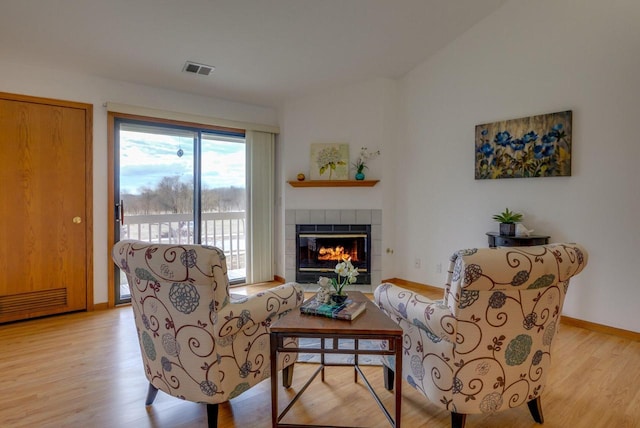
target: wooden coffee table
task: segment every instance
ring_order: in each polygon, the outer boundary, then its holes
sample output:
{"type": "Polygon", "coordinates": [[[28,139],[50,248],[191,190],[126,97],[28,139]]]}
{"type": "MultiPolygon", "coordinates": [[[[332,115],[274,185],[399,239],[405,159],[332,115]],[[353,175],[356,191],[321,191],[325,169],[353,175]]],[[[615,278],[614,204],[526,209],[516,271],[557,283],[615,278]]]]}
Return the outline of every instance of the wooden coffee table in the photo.
{"type": "Polygon", "coordinates": [[[359,374],[390,423],[392,427],[399,428],[401,416],[402,356],[402,329],[385,314],[361,292],[353,291],[348,293],[352,300],[366,302],[366,310],[353,321],[336,320],[319,316],[301,314],[297,309],[271,324],[270,331],[271,385],[272,423],[273,428],[304,426],[299,424],[285,424],[279,423],[301,395],[320,372],[322,381],[324,381],[324,369],[328,366],[354,366],[354,382],[357,382],[359,374]],[[278,414],[277,359],[278,352],[292,352],[317,353],[322,357],[319,367],[282,412],[278,414]],[[384,355],[395,355],[395,417],[391,416],[358,365],[358,356],[363,354],[384,355]],[[285,337],[308,338],[320,338],[321,348],[284,348],[285,337]],[[388,341],[388,350],[358,350],[358,339],[383,340],[388,341]],[[355,364],[325,364],[325,354],[344,354],[355,355],[355,364]],[[354,339],[354,349],[338,349],[338,339],[354,339]],[[325,346],[325,339],[330,339],[331,346],[325,346]]]}

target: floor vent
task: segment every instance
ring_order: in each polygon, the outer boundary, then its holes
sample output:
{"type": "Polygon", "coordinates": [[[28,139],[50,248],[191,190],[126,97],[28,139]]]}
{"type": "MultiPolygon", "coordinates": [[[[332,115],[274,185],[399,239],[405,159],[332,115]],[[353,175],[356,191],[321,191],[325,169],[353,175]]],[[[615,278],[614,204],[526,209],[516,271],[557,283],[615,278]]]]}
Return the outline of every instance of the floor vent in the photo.
{"type": "Polygon", "coordinates": [[[67,288],[49,289],[48,290],[26,293],[4,296],[0,296],[0,314],[6,314],[20,312],[34,312],[54,307],[63,307],[67,305],[67,288]]]}

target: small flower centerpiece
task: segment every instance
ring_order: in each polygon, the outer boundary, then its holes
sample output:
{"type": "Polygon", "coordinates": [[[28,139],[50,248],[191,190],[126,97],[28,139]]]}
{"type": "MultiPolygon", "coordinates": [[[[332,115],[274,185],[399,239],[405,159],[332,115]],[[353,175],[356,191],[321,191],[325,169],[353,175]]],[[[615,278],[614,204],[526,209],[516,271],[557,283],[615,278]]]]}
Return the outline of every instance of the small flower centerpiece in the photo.
{"type": "Polygon", "coordinates": [[[358,270],[354,267],[349,258],[347,258],[336,265],[334,271],[337,275],[337,278],[320,277],[318,283],[321,287],[321,292],[323,292],[323,298],[328,297],[327,301],[330,300],[337,304],[342,304],[347,297],[344,287],[348,285],[356,282],[358,274],[358,270]]]}
{"type": "Polygon", "coordinates": [[[371,160],[380,155],[380,150],[373,152],[368,152],[368,147],[362,147],[358,158],[354,164],[353,162],[353,166],[356,170],[355,179],[358,180],[363,180],[365,177],[364,170],[368,168],[366,164],[369,160],[371,160]]]}

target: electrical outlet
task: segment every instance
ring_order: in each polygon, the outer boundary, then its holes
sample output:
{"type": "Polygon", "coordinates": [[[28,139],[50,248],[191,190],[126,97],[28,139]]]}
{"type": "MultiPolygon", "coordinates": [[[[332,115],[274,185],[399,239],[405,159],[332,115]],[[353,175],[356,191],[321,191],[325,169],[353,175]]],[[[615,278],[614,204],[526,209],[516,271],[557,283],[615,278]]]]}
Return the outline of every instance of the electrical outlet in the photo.
{"type": "Polygon", "coordinates": [[[441,273],[442,271],[442,263],[437,263],[436,268],[436,273],[441,273]]]}
{"type": "Polygon", "coordinates": [[[419,258],[415,258],[414,265],[415,268],[418,269],[421,267],[421,260],[419,258]]]}

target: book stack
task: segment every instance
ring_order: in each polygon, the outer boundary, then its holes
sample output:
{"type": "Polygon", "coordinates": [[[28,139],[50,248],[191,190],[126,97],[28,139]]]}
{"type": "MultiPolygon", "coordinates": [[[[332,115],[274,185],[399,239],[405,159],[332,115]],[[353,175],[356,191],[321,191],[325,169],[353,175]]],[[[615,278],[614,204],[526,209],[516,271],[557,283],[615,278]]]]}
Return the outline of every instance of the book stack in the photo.
{"type": "Polygon", "coordinates": [[[325,303],[318,300],[314,297],[304,302],[300,308],[301,313],[311,315],[321,316],[341,320],[353,320],[365,310],[366,304],[365,302],[356,302],[349,298],[343,303],[338,305],[330,303],[325,303]]]}

